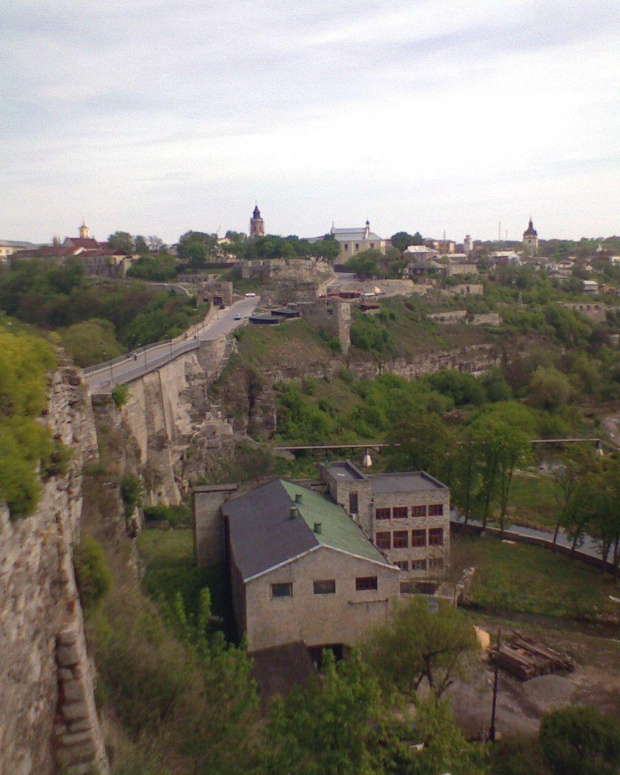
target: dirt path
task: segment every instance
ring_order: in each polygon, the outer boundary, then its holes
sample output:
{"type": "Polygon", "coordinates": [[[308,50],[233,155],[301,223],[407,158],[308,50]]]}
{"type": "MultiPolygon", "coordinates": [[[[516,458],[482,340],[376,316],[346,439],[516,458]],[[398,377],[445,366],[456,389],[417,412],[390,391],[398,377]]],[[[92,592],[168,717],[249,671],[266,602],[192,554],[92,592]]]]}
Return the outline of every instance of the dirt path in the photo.
{"type": "MultiPolygon", "coordinates": [[[[518,734],[536,735],[543,713],[555,707],[580,704],[591,704],[603,712],[620,719],[620,639],[582,633],[577,628],[573,631],[560,630],[550,625],[532,627],[518,623],[519,630],[558,650],[568,653],[575,660],[576,668],[573,673],[542,676],[523,682],[502,671],[500,675],[496,724],[498,730],[506,737],[518,734]]],[[[488,732],[491,710],[493,678],[493,669],[486,659],[480,658],[470,668],[467,681],[460,681],[450,688],[446,695],[452,705],[456,720],[467,736],[479,736],[484,726],[488,732]]],[[[505,622],[495,619],[491,621],[481,621],[480,625],[494,634],[500,625],[505,633],[512,628],[505,622]]]]}

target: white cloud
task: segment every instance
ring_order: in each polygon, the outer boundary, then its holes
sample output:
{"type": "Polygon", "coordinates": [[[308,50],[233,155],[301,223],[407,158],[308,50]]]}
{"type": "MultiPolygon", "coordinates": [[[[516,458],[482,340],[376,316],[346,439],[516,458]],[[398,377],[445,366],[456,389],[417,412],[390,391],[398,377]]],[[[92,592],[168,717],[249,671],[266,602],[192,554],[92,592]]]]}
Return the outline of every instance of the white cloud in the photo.
{"type": "Polygon", "coordinates": [[[494,236],[499,217],[520,227],[529,214],[545,213],[549,232],[559,235],[589,232],[585,217],[592,219],[592,232],[618,232],[617,205],[608,192],[620,187],[618,168],[620,55],[617,44],[620,10],[611,0],[484,0],[476,4],[439,0],[340,0],[322,6],[277,0],[216,2],[152,0],[74,0],[67,8],[44,0],[23,0],[19,8],[0,10],[5,52],[0,64],[0,96],[5,107],[0,120],[0,162],[5,182],[2,188],[3,237],[43,239],[85,215],[97,214],[103,231],[122,228],[174,238],[187,228],[208,226],[187,221],[190,215],[224,221],[224,227],[245,228],[248,213],[257,197],[273,231],[320,234],[333,220],[356,223],[370,216],[379,231],[403,228],[433,233],[452,228],[484,237],[494,236]]]}

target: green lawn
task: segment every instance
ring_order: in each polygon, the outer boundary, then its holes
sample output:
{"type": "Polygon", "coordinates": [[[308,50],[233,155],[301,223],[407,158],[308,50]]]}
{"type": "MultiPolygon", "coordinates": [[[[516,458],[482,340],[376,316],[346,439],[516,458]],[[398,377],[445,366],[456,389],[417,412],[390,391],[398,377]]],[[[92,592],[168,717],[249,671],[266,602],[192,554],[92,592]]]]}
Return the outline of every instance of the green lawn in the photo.
{"type": "Polygon", "coordinates": [[[483,609],[519,612],[563,617],[595,619],[600,616],[613,616],[620,622],[620,605],[609,600],[609,594],[620,597],[620,586],[596,569],[540,547],[502,542],[494,537],[455,536],[452,543],[451,555],[452,577],[457,579],[465,567],[474,567],[476,571],[469,595],[472,604],[483,609]]]}
{"type": "Polygon", "coordinates": [[[509,518],[512,523],[532,527],[538,527],[550,529],[554,528],[558,506],[555,496],[557,486],[551,476],[521,472],[516,472],[511,487],[509,503],[509,518]]]}
{"type": "Polygon", "coordinates": [[[228,617],[228,603],[225,580],[222,566],[213,566],[206,569],[198,569],[195,565],[192,530],[143,530],[139,537],[138,545],[141,556],[146,566],[144,585],[149,595],[156,599],[163,595],[165,599],[171,600],[177,592],[181,592],[188,612],[197,614],[200,591],[207,586],[211,593],[213,614],[228,617]]]}

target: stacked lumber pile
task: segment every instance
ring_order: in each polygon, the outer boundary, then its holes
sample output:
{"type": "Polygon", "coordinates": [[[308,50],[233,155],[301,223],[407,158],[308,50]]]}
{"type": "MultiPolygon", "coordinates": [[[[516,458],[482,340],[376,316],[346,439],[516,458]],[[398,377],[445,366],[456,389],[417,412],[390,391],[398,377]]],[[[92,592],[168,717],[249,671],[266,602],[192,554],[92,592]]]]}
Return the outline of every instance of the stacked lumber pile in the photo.
{"type": "Polygon", "coordinates": [[[500,648],[492,647],[489,652],[492,661],[496,661],[499,666],[524,681],[537,676],[549,674],[561,670],[574,671],[574,663],[570,657],[538,643],[531,638],[515,631],[502,643],[500,648]]]}

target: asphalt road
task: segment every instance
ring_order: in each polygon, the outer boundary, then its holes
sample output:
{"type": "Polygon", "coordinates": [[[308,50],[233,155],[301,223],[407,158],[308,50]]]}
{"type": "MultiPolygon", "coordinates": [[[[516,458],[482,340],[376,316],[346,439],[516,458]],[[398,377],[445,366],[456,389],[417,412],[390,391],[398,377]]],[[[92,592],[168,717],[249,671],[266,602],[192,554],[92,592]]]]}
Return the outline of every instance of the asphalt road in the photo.
{"type": "Polygon", "coordinates": [[[206,325],[192,328],[190,332],[166,343],[149,349],[143,352],[129,353],[126,359],[121,362],[103,366],[99,369],[88,373],[85,377],[92,393],[106,392],[117,384],[127,382],[153,370],[181,354],[195,349],[201,341],[209,341],[229,333],[244,323],[245,319],[253,312],[259,302],[259,296],[243,299],[225,310],[216,310],[213,317],[206,325]],[[236,315],[241,315],[241,320],[234,320],[236,315]]]}

